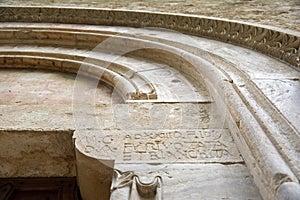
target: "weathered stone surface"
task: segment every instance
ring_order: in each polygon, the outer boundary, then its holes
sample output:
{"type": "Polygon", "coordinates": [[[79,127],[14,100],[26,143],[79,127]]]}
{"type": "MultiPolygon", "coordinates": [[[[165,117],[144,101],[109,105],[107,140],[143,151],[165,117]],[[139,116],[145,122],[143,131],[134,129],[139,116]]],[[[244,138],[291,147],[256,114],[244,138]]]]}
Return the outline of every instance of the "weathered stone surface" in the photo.
{"type": "Polygon", "coordinates": [[[282,79],[269,80],[267,79],[260,79],[254,80],[254,81],[262,91],[268,98],[286,117],[293,125],[298,130],[300,130],[300,105],[300,73],[297,73],[298,77],[295,76],[295,78],[287,79],[282,78],[282,79]]]}
{"type": "Polygon", "coordinates": [[[243,162],[228,130],[224,129],[201,129],[195,130],[191,129],[187,130],[178,130],[146,130],[134,131],[130,130],[94,131],[78,131],[75,136],[77,141],[83,145],[79,149],[86,154],[99,159],[115,160],[115,163],[173,163],[236,163],[243,162]]]}
{"type": "Polygon", "coordinates": [[[145,12],[128,11],[116,10],[112,11],[96,9],[92,10],[83,8],[75,10],[72,8],[62,8],[46,7],[37,9],[36,7],[19,8],[9,7],[2,7],[1,15],[2,15],[1,21],[8,22],[22,22],[26,21],[37,22],[48,22],[73,23],[117,26],[144,27],[150,27],[165,28],[174,30],[203,37],[207,37],[218,40],[227,42],[229,41],[236,44],[249,47],[255,50],[282,60],[295,66],[299,66],[299,57],[298,53],[299,33],[291,31],[286,31],[279,29],[271,29],[270,27],[264,26],[259,27],[252,24],[244,24],[233,21],[229,21],[211,18],[205,18],[198,16],[177,16],[173,14],[168,14],[145,12]],[[53,12],[58,15],[53,18],[53,12]],[[64,13],[63,17],[58,13],[64,13]],[[278,41],[281,45],[275,45],[278,41]],[[91,16],[90,18],[85,16],[91,16]]]}
{"type": "MultiPolygon", "coordinates": [[[[182,199],[186,198],[193,199],[210,199],[208,200],[219,199],[261,199],[261,198],[257,189],[253,184],[251,176],[245,166],[240,164],[225,165],[217,164],[196,164],[192,165],[188,164],[177,164],[167,165],[163,164],[159,165],[141,164],[119,164],[114,167],[123,172],[134,170],[134,172],[143,182],[148,183],[152,181],[156,175],[162,178],[163,199],[182,199]]],[[[112,192],[111,200],[115,200],[122,199],[127,196],[130,191],[129,187],[123,187],[125,188],[118,189],[112,192]]]]}
{"type": "Polygon", "coordinates": [[[183,77],[177,70],[159,69],[157,70],[153,70],[152,73],[147,72],[140,72],[142,75],[148,77],[154,84],[157,87],[159,99],[157,100],[167,102],[167,101],[172,102],[179,102],[177,101],[186,102],[210,102],[211,100],[205,88],[202,87],[203,90],[200,92],[197,91],[197,87],[194,86],[184,78],[183,77]],[[171,91],[168,94],[166,88],[171,91]],[[186,93],[189,89],[190,93],[186,93]]]}
{"type": "MultiPolygon", "coordinates": [[[[4,70],[2,69],[0,73],[0,105],[13,105],[17,106],[22,105],[44,105],[45,108],[54,104],[63,105],[69,108],[72,103],[74,82],[76,77],[75,75],[50,71],[34,70],[8,69],[4,70]]],[[[109,104],[111,103],[110,97],[112,92],[110,88],[106,87],[104,84],[100,84],[96,92],[95,103],[96,105],[109,104]]],[[[93,88],[89,88],[91,89],[86,91],[89,95],[93,95],[93,88]]],[[[43,117],[41,115],[38,116],[41,120],[43,117]]],[[[44,113],[44,117],[46,117],[48,113],[44,113]]],[[[90,81],[87,78],[86,81],[90,81]]],[[[36,112],[40,112],[37,109],[36,112]]],[[[12,111],[9,113],[13,113],[12,111]]]]}
{"type": "MultiPolygon", "coordinates": [[[[83,116],[88,117],[80,122],[80,123],[87,125],[88,121],[95,120],[94,129],[111,130],[127,130],[162,129],[194,129],[195,127],[202,128],[222,128],[226,125],[222,123],[218,124],[216,119],[210,117],[211,108],[209,105],[189,104],[147,104],[117,104],[113,107],[103,105],[95,107],[96,113],[92,112],[85,113],[83,116]],[[185,115],[188,113],[192,113],[189,115],[185,115]]],[[[71,106],[60,104],[53,104],[51,105],[20,105],[16,106],[10,105],[0,105],[0,119],[1,129],[18,130],[75,130],[74,117],[80,118],[82,115],[74,116],[71,106]]]]}
{"type": "Polygon", "coordinates": [[[278,194],[277,199],[280,200],[295,200],[299,199],[300,195],[300,188],[299,184],[298,184],[291,182],[284,182],[278,189],[278,194]]]}
{"type": "Polygon", "coordinates": [[[82,196],[87,200],[105,199],[109,199],[110,195],[110,188],[112,180],[113,174],[113,167],[114,161],[108,161],[106,162],[95,159],[93,157],[89,157],[83,154],[76,150],[76,168],[77,172],[76,174],[81,193],[82,196]]]}
{"type": "MultiPolygon", "coordinates": [[[[8,141],[7,131],[21,133],[46,133],[35,138],[42,140],[40,145],[33,145],[38,141],[26,138],[32,134],[24,135],[18,142],[19,149],[14,149],[9,157],[4,156],[4,160],[12,158],[2,170],[6,176],[19,176],[20,172],[12,167],[25,169],[21,176],[35,176],[32,164],[37,165],[38,161],[30,157],[31,153],[44,162],[48,161],[49,165],[40,166],[37,171],[38,176],[70,175],[74,165],[71,157],[66,157],[72,150],[73,146],[66,144],[68,154],[51,147],[38,155],[45,146],[55,146],[58,139],[60,147],[65,140],[71,141],[69,133],[76,129],[75,139],[77,172],[83,195],[87,198],[91,194],[98,196],[97,188],[101,187],[108,198],[112,174],[112,166],[123,171],[133,170],[138,176],[128,180],[145,183],[154,176],[144,176],[146,169],[152,169],[157,172],[170,168],[159,175],[158,179],[167,180],[163,186],[167,195],[171,198],[176,188],[183,195],[193,198],[227,198],[240,199],[242,193],[247,194],[247,198],[260,198],[252,182],[244,182],[244,178],[248,176],[243,173],[245,161],[264,199],[274,199],[281,195],[292,196],[297,193],[299,174],[299,135],[297,116],[287,117],[291,111],[280,104],[284,100],[273,97],[281,96],[283,89],[297,92],[299,74],[296,70],[299,64],[299,34],[295,32],[209,18],[152,13],[64,8],[7,8],[0,8],[1,20],[13,21],[56,22],[52,24],[1,24],[1,35],[0,65],[4,68],[26,68],[49,69],[75,73],[81,65],[87,66],[83,75],[99,76],[105,70],[102,80],[111,84],[115,90],[97,88],[98,82],[89,84],[92,79],[84,79],[77,92],[79,79],[74,82],[71,75],[68,80],[39,72],[39,76],[54,82],[34,80],[39,86],[30,86],[30,75],[20,80],[16,77],[7,81],[10,77],[5,72],[1,82],[6,84],[0,87],[0,91],[4,91],[0,114],[0,139],[8,141]],[[271,58],[248,49],[201,38],[189,40],[180,33],[172,33],[162,30],[148,30],[120,27],[113,28],[96,26],[55,24],[58,22],[121,25],[133,27],[150,26],[168,28],[186,33],[233,43],[249,47],[294,65],[294,68],[271,58]],[[199,171],[199,182],[204,181],[207,187],[212,171],[217,172],[212,178],[229,177],[219,185],[215,181],[207,190],[218,189],[210,196],[198,195],[198,185],[192,185],[190,179],[199,171]],[[116,49],[123,52],[134,47],[143,47],[147,49],[122,55],[121,60],[106,68],[102,66],[115,57],[107,52],[116,49]],[[104,44],[104,51],[90,53],[91,48],[110,36],[123,31],[129,31],[113,42],[104,44]],[[276,82],[286,80],[294,83],[287,86],[276,82]],[[32,162],[26,163],[18,157],[22,154],[32,162]],[[238,184],[226,184],[233,177],[237,179],[238,184]],[[23,82],[30,94],[23,93],[23,82]],[[51,133],[61,133],[54,140],[51,133]],[[70,94],[73,94],[73,106],[70,105],[70,94]],[[120,93],[127,105],[120,99],[116,90],[120,93]],[[37,102],[30,99],[32,91],[37,102]],[[69,87],[75,82],[74,93],[69,87]],[[286,182],[292,182],[293,187],[287,186],[286,182]],[[95,91],[101,93],[93,98],[95,91]],[[243,182],[236,192],[236,186],[243,182]],[[172,177],[168,176],[168,172],[173,173],[172,177]],[[66,84],[66,89],[60,86],[66,84]],[[57,160],[62,160],[59,166],[57,160]],[[55,169],[50,167],[57,164],[55,169]],[[188,172],[182,172],[187,168],[188,172]]],[[[143,184],[139,183],[128,192],[121,188],[126,197],[143,184]]],[[[288,103],[296,105],[298,99],[291,99],[288,103]]],[[[286,92],[287,96],[291,98],[291,92],[286,92]]],[[[114,195],[121,190],[115,190],[114,195]]]]}
{"type": "Polygon", "coordinates": [[[59,131],[55,132],[39,131],[26,131],[0,131],[0,173],[0,178],[9,177],[50,177],[66,176],[68,177],[76,175],[75,168],[75,157],[72,139],[73,131],[59,131]]]}
{"type": "Polygon", "coordinates": [[[106,1],[102,0],[94,1],[54,0],[50,2],[43,0],[31,0],[26,2],[26,3],[20,0],[16,1],[9,0],[0,3],[2,5],[21,5],[28,6],[26,5],[39,6],[47,5],[54,6],[64,6],[87,7],[92,7],[116,9],[143,10],[165,12],[182,13],[211,16],[244,21],[252,22],[269,25],[296,30],[300,30],[298,26],[294,26],[298,23],[299,17],[299,4],[293,0],[284,0],[264,1],[262,0],[248,1],[230,0],[232,1],[212,0],[208,1],[204,0],[172,1],[168,0],[150,1],[139,0],[129,1],[124,0],[114,1],[106,1]]]}

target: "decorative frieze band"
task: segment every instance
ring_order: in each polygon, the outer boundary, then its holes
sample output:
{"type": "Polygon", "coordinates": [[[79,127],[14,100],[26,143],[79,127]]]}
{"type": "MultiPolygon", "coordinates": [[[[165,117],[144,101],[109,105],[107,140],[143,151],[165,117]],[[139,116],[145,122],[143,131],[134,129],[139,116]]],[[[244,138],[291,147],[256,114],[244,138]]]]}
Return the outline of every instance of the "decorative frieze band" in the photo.
{"type": "Polygon", "coordinates": [[[221,19],[187,15],[146,12],[119,10],[111,10],[91,8],[69,8],[47,7],[16,7],[2,6],[0,9],[0,22],[30,22],[61,23],[89,24],[98,25],[122,26],[137,27],[154,27],[165,28],[174,30],[189,34],[232,43],[254,49],[265,54],[269,55],[284,61],[294,66],[298,69],[300,68],[300,34],[297,32],[289,32],[265,26],[260,26],[221,19]]]}

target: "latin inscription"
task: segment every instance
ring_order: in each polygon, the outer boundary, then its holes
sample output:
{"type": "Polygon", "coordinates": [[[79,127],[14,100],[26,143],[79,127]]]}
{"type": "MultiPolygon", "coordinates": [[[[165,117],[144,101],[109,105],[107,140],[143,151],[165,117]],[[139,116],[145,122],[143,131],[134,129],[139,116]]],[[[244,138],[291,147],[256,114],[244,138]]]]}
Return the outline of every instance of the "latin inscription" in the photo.
{"type": "Polygon", "coordinates": [[[94,150],[100,155],[114,159],[119,163],[162,163],[173,162],[177,163],[198,162],[241,162],[242,160],[238,151],[228,130],[222,129],[205,129],[201,130],[167,130],[129,131],[125,132],[119,131],[105,131],[105,135],[99,138],[94,137],[94,141],[98,141],[94,150]]]}
{"type": "Polygon", "coordinates": [[[197,162],[202,161],[204,162],[209,161],[214,162],[231,159],[238,153],[232,141],[232,139],[228,131],[218,130],[203,130],[199,131],[189,130],[184,131],[162,131],[157,133],[149,131],[141,133],[131,134],[126,134],[124,141],[122,154],[123,154],[122,160],[126,162],[138,162],[142,161],[155,162],[197,162]]]}

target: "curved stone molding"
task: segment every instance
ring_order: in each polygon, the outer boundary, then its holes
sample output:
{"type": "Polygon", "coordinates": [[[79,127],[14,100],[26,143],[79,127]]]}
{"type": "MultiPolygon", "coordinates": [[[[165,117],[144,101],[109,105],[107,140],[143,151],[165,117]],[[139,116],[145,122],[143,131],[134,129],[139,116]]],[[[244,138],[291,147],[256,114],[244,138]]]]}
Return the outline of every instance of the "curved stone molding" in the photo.
{"type": "MultiPolygon", "coordinates": [[[[157,85],[168,85],[167,81],[158,79],[150,80],[145,77],[143,67],[144,63],[133,58],[129,58],[125,55],[120,57],[114,61],[110,61],[114,57],[105,52],[96,52],[104,50],[95,48],[96,44],[103,42],[107,38],[112,36],[112,32],[106,31],[85,30],[80,26],[61,25],[60,27],[53,27],[49,30],[44,28],[45,24],[36,26],[31,25],[32,30],[21,24],[15,24],[15,26],[11,25],[7,26],[4,24],[0,30],[0,44],[3,44],[0,54],[0,62],[4,67],[15,68],[37,68],[42,69],[57,70],[65,72],[77,73],[80,68],[82,73],[92,77],[101,79],[117,89],[123,97],[126,102],[132,102],[140,100],[146,100],[159,102],[162,101],[166,102],[175,101],[187,101],[180,98],[177,92],[178,88],[173,88],[172,91],[165,92],[157,85]],[[135,65],[130,64],[130,61],[136,62],[135,65]],[[172,98],[168,93],[175,94],[172,98]],[[40,46],[30,46],[33,43],[40,46]],[[85,49],[92,50],[94,51],[86,51],[85,49]],[[57,39],[62,39],[58,43],[57,39]],[[58,44],[60,48],[55,48],[58,44]],[[14,48],[17,43],[18,47],[14,48]],[[166,99],[167,95],[169,99],[166,99]]],[[[131,36],[120,36],[114,36],[113,42],[118,43],[118,47],[122,49],[130,44],[134,50],[134,48],[145,45],[153,48],[166,49],[168,46],[149,40],[140,40],[131,36]]],[[[178,83],[182,83],[180,87],[187,87],[193,95],[194,88],[188,82],[185,77],[178,77],[174,76],[178,83]]],[[[152,79],[155,77],[155,71],[166,71],[163,73],[170,73],[168,66],[156,67],[148,64],[147,70],[153,71],[152,79]]],[[[193,102],[211,102],[209,95],[198,96],[194,95],[193,102]]],[[[206,90],[204,84],[201,90],[206,90]]],[[[169,57],[173,57],[173,55],[169,53],[169,57]]],[[[204,81],[197,80],[199,83],[204,81]]],[[[118,33],[115,31],[113,35],[118,33]]],[[[163,88],[169,90],[171,89],[163,88]]]]}
{"type": "Polygon", "coordinates": [[[98,9],[76,8],[39,7],[18,7],[2,6],[0,9],[0,22],[42,22],[86,24],[100,25],[119,26],[142,27],[158,27],[171,29],[185,33],[194,35],[232,43],[251,48],[263,53],[284,61],[295,66],[298,70],[300,66],[300,58],[299,54],[300,38],[299,33],[290,31],[290,32],[264,26],[258,26],[251,24],[213,18],[203,17],[188,15],[168,14],[148,12],[113,10],[98,9]]]}
{"type": "MultiPolygon", "coordinates": [[[[106,60],[98,57],[83,61],[84,55],[80,55],[78,49],[91,50],[95,42],[100,42],[109,36],[118,34],[118,31],[88,31],[80,28],[81,24],[139,27],[156,27],[172,29],[188,34],[236,44],[253,49],[293,65],[293,70],[289,65],[278,62],[252,51],[248,50],[242,53],[250,55],[245,62],[235,60],[236,55],[219,55],[230,50],[235,53],[239,53],[242,48],[232,50],[233,45],[226,46],[221,52],[217,52],[215,47],[211,51],[202,47],[192,46],[184,41],[175,41],[168,38],[156,38],[150,34],[138,39],[140,43],[145,44],[151,43],[158,47],[163,46],[167,49],[149,49],[128,53],[132,55],[153,62],[166,64],[169,68],[178,70],[182,73],[190,75],[189,81],[194,80],[200,82],[206,79],[202,92],[204,97],[204,101],[195,101],[206,104],[221,104],[226,114],[226,123],[236,143],[262,194],[265,199],[288,198],[299,194],[299,179],[300,173],[299,162],[299,130],[296,123],[287,118],[287,114],[282,112],[262,90],[254,80],[261,77],[252,77],[251,70],[257,70],[256,66],[248,71],[252,64],[263,68],[264,62],[268,65],[265,72],[279,69],[286,72],[283,78],[290,81],[299,81],[299,72],[300,66],[299,51],[300,37],[299,33],[277,30],[264,26],[258,26],[225,20],[186,15],[182,15],[116,10],[40,7],[0,7],[0,22],[32,22],[63,23],[66,27],[54,28],[49,31],[44,23],[45,28],[31,28],[24,23],[16,27],[12,26],[0,29],[0,42],[4,48],[0,50],[0,63],[3,67],[55,69],[67,72],[77,72],[80,65],[91,66],[85,71],[94,77],[104,73],[103,80],[108,82],[126,96],[128,101],[135,100],[155,99],[159,97],[158,91],[148,74],[143,75],[123,63],[114,63],[111,68],[101,68],[106,60]],[[70,48],[72,53],[62,53],[50,47],[37,48],[28,52],[20,50],[38,41],[37,45],[70,48]],[[258,56],[264,60],[263,65],[252,61],[258,56]],[[131,80],[131,74],[137,75],[137,79],[131,80]],[[8,45],[17,43],[17,49],[8,45]],[[72,24],[73,28],[67,27],[66,22],[72,24]],[[146,84],[146,92],[140,93],[146,84]],[[58,39],[64,40],[54,45],[58,39]],[[215,102],[209,101],[211,95],[215,102]],[[186,60],[195,61],[194,65],[186,60]],[[167,51],[171,49],[176,52],[167,51]]],[[[93,179],[96,175],[103,184],[103,190],[107,198],[109,197],[109,186],[113,172],[111,169],[115,163],[114,159],[107,158],[100,162],[102,155],[97,156],[83,150],[87,147],[77,139],[75,140],[77,161],[78,178],[85,197],[100,191],[84,179],[93,179]],[[102,164],[106,161],[110,166],[102,164]],[[87,168],[91,169],[88,174],[87,168]]],[[[133,184],[136,193],[153,197],[154,189],[158,189],[161,182],[157,179],[151,184],[144,184],[132,173],[122,173],[116,170],[111,191],[133,184]]],[[[137,41],[133,33],[127,33],[126,42],[133,43],[137,41]]],[[[91,138],[91,129],[86,132],[80,130],[76,135],[91,138]]],[[[91,149],[97,150],[99,145],[96,140],[89,143],[91,149]]],[[[184,78],[170,81],[183,82],[184,78]]],[[[265,77],[270,79],[275,73],[265,77]]],[[[193,90],[184,90],[186,94],[193,90]]],[[[215,46],[225,43],[217,42],[215,46]]],[[[171,92],[177,90],[177,85],[171,92]]]]}
{"type": "Polygon", "coordinates": [[[157,95],[153,86],[148,80],[141,76],[136,75],[136,79],[145,84],[142,84],[136,81],[131,79],[126,74],[122,74],[121,72],[110,69],[107,69],[95,64],[78,60],[68,59],[46,56],[38,56],[37,52],[35,56],[26,55],[22,55],[10,54],[0,55],[0,64],[4,65],[8,68],[33,68],[45,69],[61,71],[66,72],[75,73],[79,70],[80,66],[85,66],[84,71],[81,72],[88,77],[92,77],[96,79],[99,79],[109,84],[118,90],[120,94],[122,94],[124,101],[145,100],[153,100],[157,99],[157,95]],[[142,92],[146,89],[146,92],[142,92]]]}
{"type": "Polygon", "coordinates": [[[277,191],[278,195],[278,200],[298,200],[300,196],[300,185],[292,182],[286,182],[279,187],[277,191]]]}

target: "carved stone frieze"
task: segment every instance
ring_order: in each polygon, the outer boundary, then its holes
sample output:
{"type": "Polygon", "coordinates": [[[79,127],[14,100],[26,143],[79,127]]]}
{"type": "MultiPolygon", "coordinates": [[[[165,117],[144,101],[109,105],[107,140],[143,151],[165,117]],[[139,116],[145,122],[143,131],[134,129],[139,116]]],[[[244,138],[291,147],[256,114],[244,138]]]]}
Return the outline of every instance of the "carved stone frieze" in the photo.
{"type": "Polygon", "coordinates": [[[298,68],[300,67],[300,58],[299,54],[300,36],[298,32],[289,32],[265,26],[260,26],[221,19],[196,16],[188,15],[168,14],[148,12],[143,12],[119,10],[92,9],[78,8],[36,7],[12,7],[2,6],[0,9],[0,22],[44,22],[67,23],[105,25],[111,25],[137,27],[155,27],[171,29],[185,33],[232,43],[248,47],[286,62],[298,68]]]}

